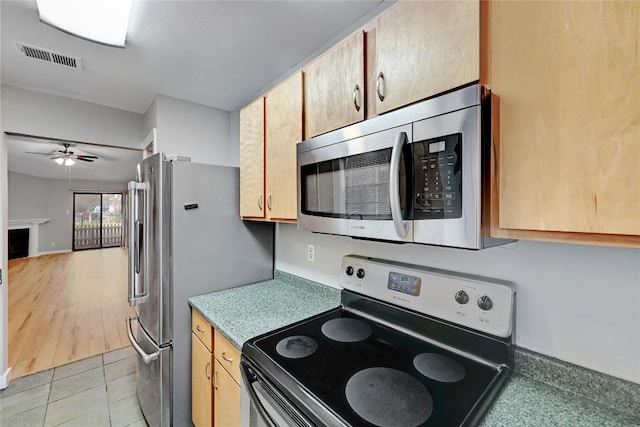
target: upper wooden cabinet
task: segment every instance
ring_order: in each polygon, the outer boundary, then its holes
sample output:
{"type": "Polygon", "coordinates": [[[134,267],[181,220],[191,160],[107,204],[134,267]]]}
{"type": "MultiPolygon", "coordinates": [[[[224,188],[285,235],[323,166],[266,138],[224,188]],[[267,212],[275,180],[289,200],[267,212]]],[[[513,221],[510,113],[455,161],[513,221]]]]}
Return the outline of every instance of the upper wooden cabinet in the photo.
{"type": "Polygon", "coordinates": [[[240,213],[242,217],[253,218],[265,218],[264,199],[264,148],[264,98],[260,97],[240,111],[240,134],[240,213]]]}
{"type": "Polygon", "coordinates": [[[269,220],[297,220],[296,144],[303,140],[302,116],[303,103],[302,72],[297,72],[265,95],[266,115],[266,134],[265,138],[266,156],[266,215],[269,220]]]}
{"type": "Polygon", "coordinates": [[[347,38],[315,60],[305,68],[304,75],[305,136],[308,138],[364,120],[365,105],[364,31],[358,31],[347,38]]]}
{"type": "Polygon", "coordinates": [[[289,222],[295,221],[297,216],[296,144],[303,140],[303,102],[302,73],[298,72],[255,101],[240,110],[240,214],[245,219],[259,219],[289,222]]]}
{"type": "Polygon", "coordinates": [[[495,122],[494,142],[497,159],[497,183],[499,191],[499,229],[492,231],[493,235],[552,240],[640,244],[640,91],[640,59],[638,55],[640,40],[640,2],[493,2],[490,7],[492,92],[500,101],[499,121],[495,122]]]}
{"type": "Polygon", "coordinates": [[[368,89],[376,92],[376,113],[380,114],[457,87],[479,80],[480,36],[480,6],[478,1],[400,1],[389,8],[377,18],[376,42],[376,86],[368,89]]]}

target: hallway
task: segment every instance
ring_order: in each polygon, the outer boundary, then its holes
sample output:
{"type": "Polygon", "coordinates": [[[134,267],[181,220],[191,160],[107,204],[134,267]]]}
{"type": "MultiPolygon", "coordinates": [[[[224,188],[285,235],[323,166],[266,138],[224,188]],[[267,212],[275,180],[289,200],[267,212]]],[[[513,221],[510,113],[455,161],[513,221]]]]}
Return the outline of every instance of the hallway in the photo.
{"type": "Polygon", "coordinates": [[[8,265],[9,339],[9,364],[12,368],[12,378],[16,378],[129,346],[125,323],[126,316],[132,313],[127,303],[127,251],[123,248],[98,249],[11,260],[8,265]]]}

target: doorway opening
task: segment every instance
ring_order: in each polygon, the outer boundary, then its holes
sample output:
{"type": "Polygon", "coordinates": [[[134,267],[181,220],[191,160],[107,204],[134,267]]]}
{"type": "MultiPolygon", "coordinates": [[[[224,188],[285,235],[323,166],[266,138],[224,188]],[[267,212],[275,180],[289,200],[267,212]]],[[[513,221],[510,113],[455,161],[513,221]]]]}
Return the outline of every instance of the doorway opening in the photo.
{"type": "Polygon", "coordinates": [[[114,247],[122,246],[123,236],[122,193],[74,193],[73,208],[74,215],[72,247],[73,251],[114,247]]]}

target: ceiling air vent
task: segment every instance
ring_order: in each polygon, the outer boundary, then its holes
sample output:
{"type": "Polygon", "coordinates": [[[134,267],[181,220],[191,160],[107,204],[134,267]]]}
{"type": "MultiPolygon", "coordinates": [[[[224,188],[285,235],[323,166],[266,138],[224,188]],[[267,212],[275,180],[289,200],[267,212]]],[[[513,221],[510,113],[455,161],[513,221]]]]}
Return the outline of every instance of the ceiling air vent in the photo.
{"type": "Polygon", "coordinates": [[[82,69],[81,58],[68,56],[49,50],[24,44],[18,42],[14,42],[16,47],[21,54],[30,58],[48,62],[80,70],[82,69]]]}

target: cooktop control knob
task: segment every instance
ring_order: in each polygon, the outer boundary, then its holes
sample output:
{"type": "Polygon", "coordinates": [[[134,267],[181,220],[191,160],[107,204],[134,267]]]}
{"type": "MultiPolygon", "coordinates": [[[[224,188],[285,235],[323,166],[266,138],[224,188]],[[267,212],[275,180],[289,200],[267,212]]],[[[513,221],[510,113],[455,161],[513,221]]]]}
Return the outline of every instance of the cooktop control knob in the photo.
{"type": "Polygon", "coordinates": [[[459,290],[455,295],[455,298],[456,302],[463,305],[468,303],[469,299],[469,297],[467,293],[463,290],[459,290]]]}
{"type": "Polygon", "coordinates": [[[346,274],[349,276],[352,276],[354,272],[354,270],[352,266],[347,266],[346,270],[346,274]]]}
{"type": "Polygon", "coordinates": [[[486,311],[490,311],[493,306],[493,302],[488,295],[484,295],[480,297],[479,297],[477,301],[478,307],[483,310],[486,311]]]}
{"type": "Polygon", "coordinates": [[[365,273],[364,269],[360,268],[359,268],[356,273],[357,277],[361,279],[364,278],[365,274],[365,273]]]}

